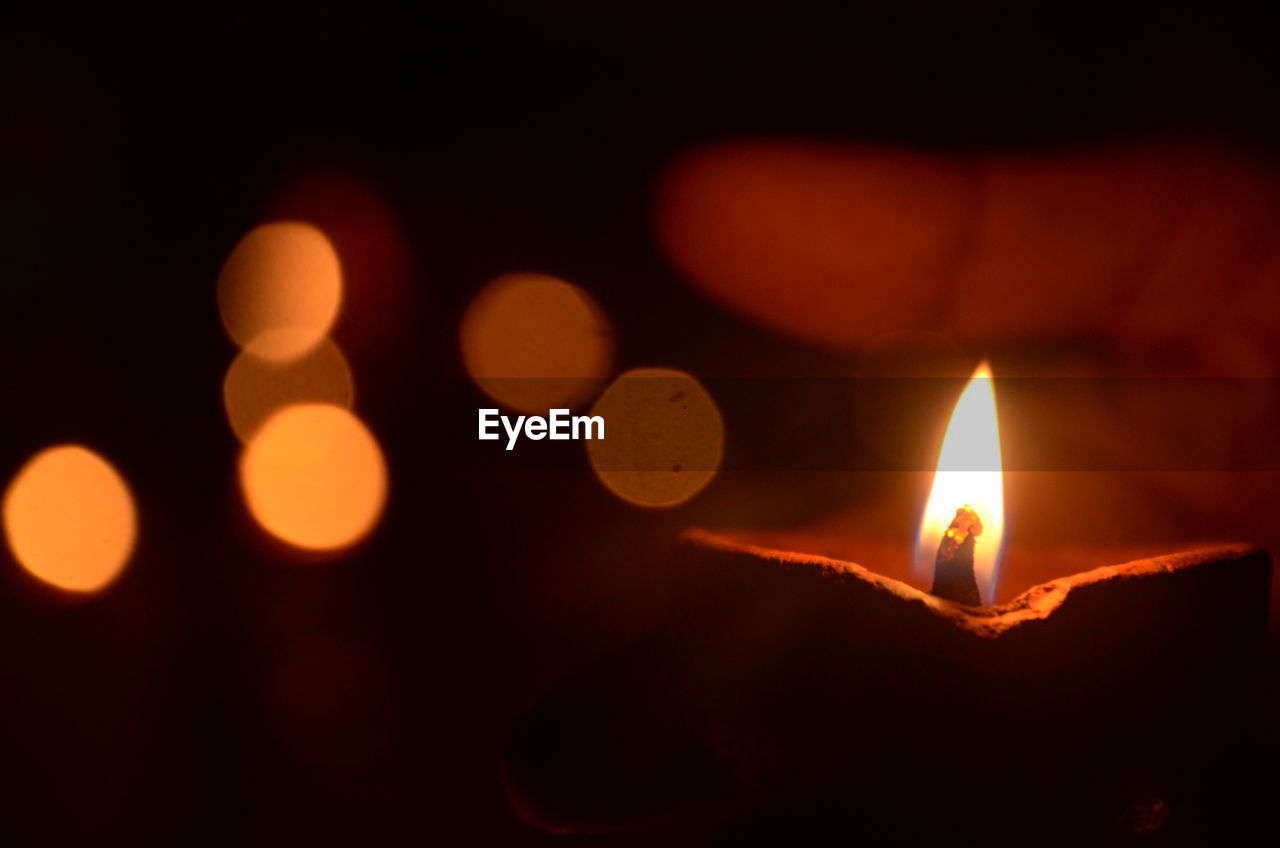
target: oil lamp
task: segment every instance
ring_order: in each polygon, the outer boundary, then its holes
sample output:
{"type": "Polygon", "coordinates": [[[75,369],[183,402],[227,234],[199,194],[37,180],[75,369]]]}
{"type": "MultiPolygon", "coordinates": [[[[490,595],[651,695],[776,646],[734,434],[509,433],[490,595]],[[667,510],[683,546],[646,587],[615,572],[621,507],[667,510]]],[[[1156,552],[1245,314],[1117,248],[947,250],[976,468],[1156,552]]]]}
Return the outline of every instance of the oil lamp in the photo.
{"type": "MultiPolygon", "coordinates": [[[[592,829],[602,816],[574,814],[564,800],[540,807],[537,785],[602,785],[600,750],[617,750],[618,738],[650,734],[595,718],[582,726],[613,728],[578,747],[597,752],[579,763],[565,746],[537,750],[524,745],[575,711],[601,713],[624,701],[646,714],[640,725],[678,727],[702,752],[687,761],[721,766],[718,798],[728,778],[755,809],[771,808],[792,823],[826,815],[851,835],[996,841],[1051,823],[1053,839],[1074,842],[1176,823],[1186,835],[1208,815],[1194,784],[1206,775],[1234,774],[1264,653],[1271,562],[1266,551],[1244,544],[1211,544],[1145,558],[1064,540],[1066,552],[1005,543],[1001,455],[993,379],[984,364],[966,385],[951,417],[915,546],[862,537],[841,539],[840,550],[865,549],[872,561],[903,563],[896,577],[828,553],[832,525],[784,533],[695,529],[685,532],[670,622],[655,639],[578,676],[537,707],[516,730],[507,774],[528,817],[572,829],[592,829]],[[1035,585],[1005,603],[994,602],[1001,554],[1013,560],[1067,562],[1066,575],[1035,585]]],[[[649,757],[655,744],[635,745],[649,757]]]]}

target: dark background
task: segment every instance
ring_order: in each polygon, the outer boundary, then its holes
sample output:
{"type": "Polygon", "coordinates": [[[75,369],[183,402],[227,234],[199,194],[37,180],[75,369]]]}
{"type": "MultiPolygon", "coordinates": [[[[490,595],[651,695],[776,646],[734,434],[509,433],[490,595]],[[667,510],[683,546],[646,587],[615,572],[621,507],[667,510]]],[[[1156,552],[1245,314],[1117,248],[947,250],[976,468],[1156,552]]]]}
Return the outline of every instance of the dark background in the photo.
{"type": "MultiPolygon", "coordinates": [[[[561,676],[638,635],[661,615],[668,548],[679,527],[710,520],[785,523],[824,503],[821,486],[785,493],[723,477],[691,504],[665,513],[637,510],[607,495],[588,472],[459,472],[439,437],[444,405],[480,401],[458,389],[457,319],[468,300],[494,274],[526,268],[561,275],[593,292],[617,328],[619,368],[664,364],[699,375],[838,374],[853,358],[808,349],[751,328],[695,295],[663,260],[652,237],[650,193],[665,164],[692,145],[735,136],[858,137],[951,147],[1023,145],[1151,129],[1225,133],[1268,147],[1276,141],[1280,68],[1274,17],[1247,4],[907,3],[830,11],[791,2],[767,9],[653,4],[480,4],[381,14],[350,4],[272,8],[207,4],[182,15],[138,11],[10,12],[0,35],[0,292],[4,411],[0,471],[7,477],[37,449],[80,440],[105,454],[129,480],[140,508],[141,542],[125,575],[104,594],[74,602],[36,585],[7,555],[0,581],[0,833],[22,843],[234,842],[275,837],[324,843],[538,844],[552,839],[522,825],[504,802],[495,767],[508,725],[561,676]],[[342,173],[380,199],[401,258],[391,288],[385,333],[338,326],[357,377],[358,409],[380,439],[391,464],[391,501],[380,530],[349,556],[310,565],[264,538],[243,513],[233,475],[237,444],[222,415],[221,378],[234,353],[219,324],[213,289],[219,266],[240,235],[269,215],[279,191],[315,173],[342,173]]],[[[606,844],[663,844],[699,838],[696,832],[609,837],[606,844]]]]}

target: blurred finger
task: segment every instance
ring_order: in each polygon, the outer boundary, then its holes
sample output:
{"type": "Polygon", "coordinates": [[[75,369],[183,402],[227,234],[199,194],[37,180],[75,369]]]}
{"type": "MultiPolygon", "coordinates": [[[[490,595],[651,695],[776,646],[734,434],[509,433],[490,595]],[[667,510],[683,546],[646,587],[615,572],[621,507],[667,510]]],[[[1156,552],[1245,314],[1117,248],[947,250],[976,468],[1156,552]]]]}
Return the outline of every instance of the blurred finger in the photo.
{"type": "Polygon", "coordinates": [[[885,147],[843,147],[793,142],[746,142],[704,149],[673,165],[656,199],[658,236],[673,263],[705,292],[761,324],[803,339],[841,346],[861,346],[891,331],[944,330],[962,339],[1056,338],[1127,333],[1145,336],[1178,336],[1231,319],[1255,316],[1275,305],[1280,266],[1273,255],[1270,235],[1280,211],[1280,180],[1273,165],[1244,150],[1220,143],[1170,139],[1141,139],[1049,152],[939,154],[885,147]],[[1254,304],[1245,317],[1233,305],[1247,301],[1254,304]]]}

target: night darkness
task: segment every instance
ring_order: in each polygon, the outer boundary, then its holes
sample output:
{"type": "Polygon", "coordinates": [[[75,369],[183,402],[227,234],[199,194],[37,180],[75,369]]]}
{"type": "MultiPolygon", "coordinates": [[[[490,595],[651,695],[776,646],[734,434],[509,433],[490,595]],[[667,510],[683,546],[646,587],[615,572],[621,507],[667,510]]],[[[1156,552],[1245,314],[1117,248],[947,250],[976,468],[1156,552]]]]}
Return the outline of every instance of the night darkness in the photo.
{"type": "MultiPolygon", "coordinates": [[[[1275,16],[1247,4],[907,3],[827,10],[802,2],[748,10],[733,4],[493,3],[378,13],[352,3],[275,9],[205,5],[187,13],[9,11],[0,33],[3,187],[0,324],[5,406],[0,471],[7,481],[35,451],[64,441],[90,444],[126,476],[138,506],[139,541],[125,573],[105,593],[74,599],[28,576],[6,548],[0,570],[0,837],[11,844],[548,844],[555,838],[523,823],[504,798],[498,766],[511,725],[564,677],[655,628],[666,613],[674,540],[685,526],[722,523],[778,526],[809,519],[851,490],[837,475],[724,475],[692,502],[669,510],[642,510],[607,495],[576,448],[539,468],[505,471],[457,434],[485,398],[468,382],[458,349],[458,321],[474,294],[497,274],[524,270],[553,274],[589,289],[616,330],[616,371],[661,364],[704,378],[838,378],[866,366],[861,351],[800,342],[748,321],[688,283],[655,236],[655,191],[671,164],[690,150],[741,137],[870,142],[966,153],[1173,133],[1251,147],[1268,157],[1280,142],[1280,54],[1275,16]],[[355,372],[357,410],[381,443],[391,472],[383,520],[366,541],[341,555],[300,555],[268,537],[246,514],[236,482],[237,442],[223,414],[222,378],[236,351],[220,324],[214,286],[227,253],[257,223],[314,209],[358,254],[375,293],[362,313],[356,297],[333,331],[355,372]]],[[[594,837],[606,845],[707,845],[723,820],[594,837]]],[[[747,470],[772,449],[769,422],[736,425],[728,406],[727,463],[747,470]]],[[[1208,534],[1271,544],[1279,535],[1268,518],[1213,527],[1208,534]]],[[[832,429],[808,434],[817,451],[832,429]]],[[[1035,352],[1050,358],[1075,340],[1035,352]]]]}

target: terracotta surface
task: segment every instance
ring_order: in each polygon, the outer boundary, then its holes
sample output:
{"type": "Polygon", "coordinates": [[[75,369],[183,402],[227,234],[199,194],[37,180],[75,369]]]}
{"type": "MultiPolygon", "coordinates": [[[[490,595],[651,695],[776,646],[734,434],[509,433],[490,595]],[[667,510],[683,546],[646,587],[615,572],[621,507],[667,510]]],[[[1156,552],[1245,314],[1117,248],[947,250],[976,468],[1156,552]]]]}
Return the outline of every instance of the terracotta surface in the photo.
{"type": "Polygon", "coordinates": [[[1014,829],[1051,817],[1063,841],[1131,831],[1136,805],[1160,809],[1186,834],[1216,815],[1213,780],[1244,773],[1265,643],[1270,557],[1250,545],[1216,545],[1101,567],[1042,583],[993,608],[961,607],[852,562],[760,545],[763,536],[692,530],[684,537],[669,623],[651,640],[601,662],[558,687],[517,725],[506,761],[507,790],[526,820],[556,830],[601,831],[742,809],[749,834],[768,831],[761,818],[784,822],[783,831],[818,821],[814,834],[891,834],[910,839],[981,837],[990,843],[992,820],[1014,829]]]}

